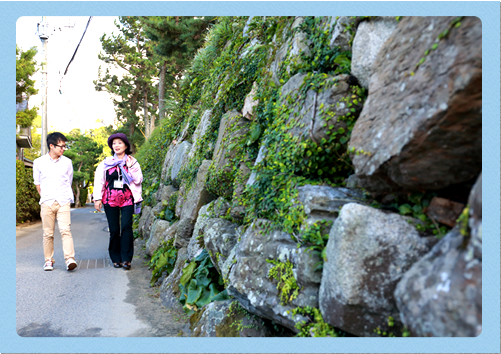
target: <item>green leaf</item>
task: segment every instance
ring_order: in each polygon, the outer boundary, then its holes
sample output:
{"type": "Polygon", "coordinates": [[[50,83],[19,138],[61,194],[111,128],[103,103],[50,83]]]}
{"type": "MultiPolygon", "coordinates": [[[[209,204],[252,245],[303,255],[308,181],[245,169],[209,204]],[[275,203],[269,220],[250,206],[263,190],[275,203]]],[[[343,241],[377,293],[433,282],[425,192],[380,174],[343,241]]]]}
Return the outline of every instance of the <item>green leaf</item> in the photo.
{"type": "Polygon", "coordinates": [[[406,215],[412,213],[412,210],[409,204],[404,204],[400,206],[399,207],[399,211],[401,215],[406,215]]]}
{"type": "Polygon", "coordinates": [[[427,217],[426,216],[425,214],[420,214],[419,216],[418,214],[418,219],[419,219],[424,222],[426,222],[427,217]]]}
{"type": "Polygon", "coordinates": [[[258,122],[254,122],[251,124],[250,131],[250,136],[249,140],[252,144],[253,143],[258,140],[262,132],[262,126],[258,122]]]}
{"type": "Polygon", "coordinates": [[[182,269],[182,275],[180,279],[180,284],[185,285],[186,285],[191,278],[194,270],[195,269],[197,264],[196,263],[195,261],[192,261],[188,266],[182,269]]]}
{"type": "Polygon", "coordinates": [[[204,288],[202,293],[200,297],[196,303],[194,304],[199,308],[201,308],[211,302],[211,292],[208,290],[204,288]]]}
{"type": "Polygon", "coordinates": [[[183,305],[185,304],[187,297],[187,293],[188,293],[187,289],[184,285],[180,284],[179,285],[180,295],[179,300],[183,305]]]}
{"type": "Polygon", "coordinates": [[[347,66],[351,65],[351,60],[349,60],[346,56],[342,55],[338,55],[334,60],[334,62],[342,66],[347,66]]]}
{"type": "Polygon", "coordinates": [[[174,217],[175,215],[173,211],[169,209],[166,209],[164,213],[164,219],[168,221],[171,221],[174,217]]]}
{"type": "Polygon", "coordinates": [[[156,268],[157,270],[166,265],[168,260],[166,255],[165,254],[161,254],[163,255],[160,255],[157,262],[156,263],[156,268]]]}
{"type": "Polygon", "coordinates": [[[194,279],[192,279],[188,287],[188,295],[186,301],[187,304],[193,304],[199,299],[201,295],[203,290],[203,286],[199,286],[197,285],[197,281],[194,279]]]}
{"type": "Polygon", "coordinates": [[[210,293],[210,297],[211,299],[220,293],[221,292],[217,289],[216,284],[212,283],[209,286],[210,293]]]}
{"type": "Polygon", "coordinates": [[[222,301],[230,299],[229,294],[228,296],[227,291],[225,288],[225,290],[214,296],[211,300],[214,301],[222,301]]]}
{"type": "Polygon", "coordinates": [[[209,255],[206,249],[203,249],[203,250],[198,256],[193,259],[193,261],[200,262],[206,259],[209,255]]]}
{"type": "Polygon", "coordinates": [[[208,286],[211,281],[208,277],[209,273],[209,270],[205,267],[201,268],[200,267],[196,274],[195,277],[196,280],[199,285],[203,285],[204,287],[208,286]]]}
{"type": "Polygon", "coordinates": [[[415,213],[421,213],[422,211],[422,207],[419,205],[417,204],[412,207],[412,208],[415,213]]]}

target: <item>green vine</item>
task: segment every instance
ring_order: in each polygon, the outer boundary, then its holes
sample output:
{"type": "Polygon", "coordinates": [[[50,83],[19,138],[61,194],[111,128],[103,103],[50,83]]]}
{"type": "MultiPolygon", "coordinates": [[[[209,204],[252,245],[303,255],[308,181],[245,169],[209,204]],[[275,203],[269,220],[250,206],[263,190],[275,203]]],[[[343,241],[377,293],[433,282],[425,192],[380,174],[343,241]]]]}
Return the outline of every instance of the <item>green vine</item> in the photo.
{"type": "Polygon", "coordinates": [[[279,292],[279,297],[283,305],[289,303],[298,296],[298,294],[301,289],[297,283],[293,273],[293,265],[288,259],[285,263],[275,260],[265,260],[269,263],[275,265],[269,270],[268,277],[274,279],[278,281],[277,288],[279,292]]]}
{"type": "Polygon", "coordinates": [[[455,223],[459,226],[459,230],[462,236],[470,236],[470,230],[468,220],[469,222],[469,205],[467,205],[463,210],[461,214],[455,223]]]}
{"type": "Polygon", "coordinates": [[[295,336],[300,337],[343,337],[346,335],[344,333],[335,329],[324,321],[319,309],[313,307],[307,306],[305,307],[299,307],[292,310],[292,315],[301,315],[307,317],[307,321],[304,320],[296,323],[295,327],[301,331],[295,336]]]}

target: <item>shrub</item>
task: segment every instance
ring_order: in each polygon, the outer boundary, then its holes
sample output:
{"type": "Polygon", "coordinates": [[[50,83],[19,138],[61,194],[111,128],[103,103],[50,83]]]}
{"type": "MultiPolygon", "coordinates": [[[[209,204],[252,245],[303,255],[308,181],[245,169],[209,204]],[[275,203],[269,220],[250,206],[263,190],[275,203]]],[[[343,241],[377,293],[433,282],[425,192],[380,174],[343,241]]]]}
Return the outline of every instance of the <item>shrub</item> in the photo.
{"type": "Polygon", "coordinates": [[[34,184],[31,170],[26,169],[24,165],[20,160],[16,160],[16,224],[23,223],[29,221],[35,220],[40,218],[40,213],[39,196],[34,184]]]}

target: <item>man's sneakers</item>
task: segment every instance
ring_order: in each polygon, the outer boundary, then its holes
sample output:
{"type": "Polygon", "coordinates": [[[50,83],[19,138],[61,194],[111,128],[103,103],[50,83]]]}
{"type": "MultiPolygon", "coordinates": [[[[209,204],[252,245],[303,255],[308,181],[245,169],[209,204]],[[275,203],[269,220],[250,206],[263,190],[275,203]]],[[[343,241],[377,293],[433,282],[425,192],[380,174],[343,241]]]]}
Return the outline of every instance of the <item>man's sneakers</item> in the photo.
{"type": "MultiPolygon", "coordinates": [[[[66,268],[68,271],[72,271],[76,269],[77,267],[77,263],[73,260],[68,260],[66,263],[66,268]]],[[[44,265],[44,271],[52,271],[54,268],[54,262],[52,261],[46,261],[44,265]]]]}
{"type": "Polygon", "coordinates": [[[66,263],[66,267],[68,271],[72,271],[76,269],[77,265],[77,263],[73,260],[68,260],[66,263]]]}
{"type": "Polygon", "coordinates": [[[46,261],[44,265],[44,271],[52,271],[53,269],[53,262],[51,261],[46,261]]]}

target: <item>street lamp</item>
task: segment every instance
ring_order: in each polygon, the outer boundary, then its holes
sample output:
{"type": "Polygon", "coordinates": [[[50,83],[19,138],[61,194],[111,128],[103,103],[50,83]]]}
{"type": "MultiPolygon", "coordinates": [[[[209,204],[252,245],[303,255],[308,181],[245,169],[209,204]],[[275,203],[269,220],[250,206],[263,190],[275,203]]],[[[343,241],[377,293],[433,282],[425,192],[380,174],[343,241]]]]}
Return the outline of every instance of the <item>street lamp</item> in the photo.
{"type": "Polygon", "coordinates": [[[47,147],[46,143],[47,135],[47,92],[48,80],[47,75],[48,71],[47,62],[47,51],[49,34],[48,33],[48,24],[45,20],[46,16],[42,16],[42,22],[38,23],[38,33],[39,37],[42,42],[43,55],[42,70],[42,122],[41,151],[42,156],[47,153],[47,147]]]}

